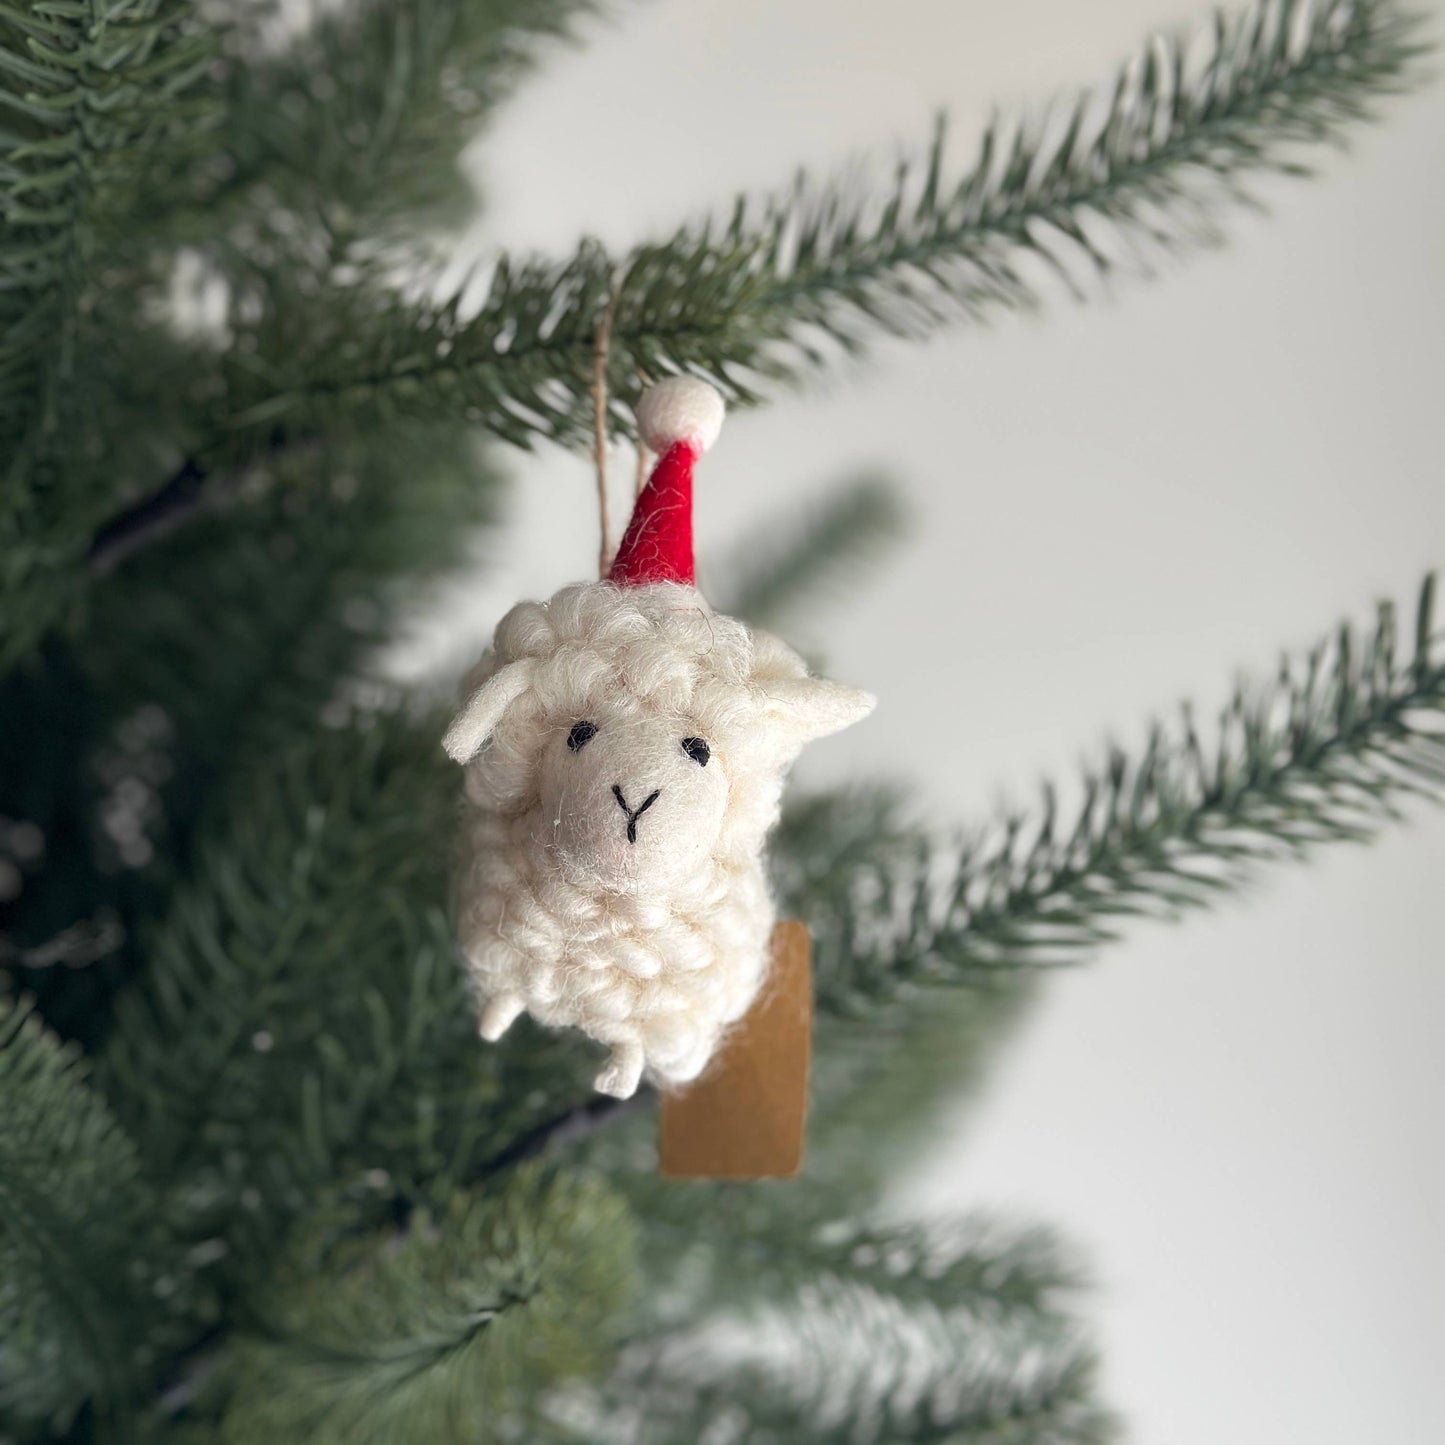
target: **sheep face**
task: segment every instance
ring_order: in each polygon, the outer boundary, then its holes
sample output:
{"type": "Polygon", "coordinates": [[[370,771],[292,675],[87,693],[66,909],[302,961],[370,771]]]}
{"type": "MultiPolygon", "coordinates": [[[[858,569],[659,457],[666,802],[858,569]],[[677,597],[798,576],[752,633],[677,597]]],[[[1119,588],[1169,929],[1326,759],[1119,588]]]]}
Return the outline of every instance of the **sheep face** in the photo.
{"type": "Polygon", "coordinates": [[[668,895],[698,876],[717,849],[728,802],[727,764],[691,720],[676,714],[621,714],[593,705],[585,716],[553,728],[540,760],[534,836],[571,882],[610,891],[668,895]]]}
{"type": "Polygon", "coordinates": [[[493,648],[469,680],[469,698],[445,738],[448,752],[468,767],[467,792],[478,806],[526,823],[523,836],[571,883],[606,891],[672,896],[683,883],[694,883],[709,860],[733,867],[762,848],[789,764],[807,742],[850,724],[873,706],[869,695],[809,675],[801,659],[779,640],[712,611],[693,588],[671,584],[623,589],[601,582],[565,588],[547,603],[521,603],[498,625],[493,648]]]}

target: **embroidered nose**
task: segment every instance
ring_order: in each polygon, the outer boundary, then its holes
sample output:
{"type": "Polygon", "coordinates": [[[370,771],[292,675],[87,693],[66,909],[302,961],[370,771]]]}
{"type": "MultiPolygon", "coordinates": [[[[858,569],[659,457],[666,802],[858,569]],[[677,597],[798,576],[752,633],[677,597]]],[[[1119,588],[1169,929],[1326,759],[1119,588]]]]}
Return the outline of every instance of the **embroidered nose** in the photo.
{"type": "Polygon", "coordinates": [[[627,839],[630,844],[635,844],[637,839],[637,822],[641,815],[656,801],[660,794],[660,790],[654,790],[636,810],[629,808],[619,784],[614,784],[611,791],[627,817],[627,839]]]}

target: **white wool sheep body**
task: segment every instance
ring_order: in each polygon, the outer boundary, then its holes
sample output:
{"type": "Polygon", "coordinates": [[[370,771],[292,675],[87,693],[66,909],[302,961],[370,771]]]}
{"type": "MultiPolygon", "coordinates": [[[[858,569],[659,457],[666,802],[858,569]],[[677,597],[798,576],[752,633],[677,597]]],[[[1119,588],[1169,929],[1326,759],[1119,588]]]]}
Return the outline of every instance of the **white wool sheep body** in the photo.
{"type": "Polygon", "coordinates": [[[699,1075],[727,1029],[745,1014],[764,981],[774,911],[763,868],[764,838],[777,818],[786,770],[806,742],[857,721],[874,705],[868,694],[809,676],[800,657],[776,638],[712,611],[695,587],[673,581],[623,587],[607,581],[566,587],[545,603],[520,603],[498,625],[492,647],[468,680],[469,697],[446,738],[447,750],[467,767],[467,850],[458,903],[459,938],[483,1009],[481,1033],[494,1040],[525,1010],[547,1026],[577,1026],[612,1049],[596,1087],[624,1098],[634,1092],[644,1069],[666,1087],[699,1075]]]}

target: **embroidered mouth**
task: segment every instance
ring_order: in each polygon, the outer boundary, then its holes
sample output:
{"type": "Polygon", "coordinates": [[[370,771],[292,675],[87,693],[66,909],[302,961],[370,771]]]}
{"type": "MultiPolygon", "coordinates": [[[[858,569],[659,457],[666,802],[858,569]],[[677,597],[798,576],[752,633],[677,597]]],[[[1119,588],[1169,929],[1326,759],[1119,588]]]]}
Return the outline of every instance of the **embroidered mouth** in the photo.
{"type": "Polygon", "coordinates": [[[628,819],[626,832],[628,844],[635,844],[637,840],[637,823],[642,814],[655,803],[660,795],[660,790],[654,790],[636,810],[629,807],[619,784],[614,784],[611,791],[628,819]]]}

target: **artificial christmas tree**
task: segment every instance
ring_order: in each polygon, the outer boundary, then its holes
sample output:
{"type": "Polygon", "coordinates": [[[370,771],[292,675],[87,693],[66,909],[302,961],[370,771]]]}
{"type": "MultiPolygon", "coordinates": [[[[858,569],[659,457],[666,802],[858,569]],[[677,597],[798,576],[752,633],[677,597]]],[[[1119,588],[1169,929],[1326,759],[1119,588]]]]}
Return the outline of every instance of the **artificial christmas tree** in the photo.
{"type": "MultiPolygon", "coordinates": [[[[567,30],[582,6],[502,0],[362,0],[277,40],[263,10],[164,0],[37,0],[0,7],[0,278],[0,908],[0,1439],[1101,1441],[1115,1434],[1070,1297],[1074,1265],[1037,1232],[891,1226],[875,1215],[898,1123],[979,1063],[1039,965],[1087,957],[1127,914],[1172,912],[1217,901],[1260,864],[1369,834],[1405,795],[1441,791],[1445,676],[1427,583],[1402,642],[1388,608],[1362,643],[1349,631],[1233,704],[1211,735],[1186,720],[1086,777],[1077,808],[1044,798],[961,849],[912,826],[890,797],[866,790],[793,801],[773,847],[773,889],[814,934],[817,1034],[808,1161],[795,1182],[683,1185],[657,1178],[651,1094],[595,1100],[596,1049],[520,1020],[496,1047],[482,1047],[455,950],[449,879],[458,820],[442,715],[371,677],[403,580],[444,571],[492,512],[502,443],[587,442],[602,372],[605,425],[625,431],[646,378],[691,374],[752,405],[885,332],[905,337],[1039,299],[1040,261],[1080,288],[1131,247],[1184,245],[1215,229],[1254,172],[1296,165],[1410,76],[1412,27],[1387,3],[1270,4],[1221,23],[1203,46],[1154,45],[1109,88],[1034,124],[990,128],[974,166],[952,177],[938,141],[884,193],[810,183],[616,256],[590,241],[564,261],[500,258],[478,309],[408,283],[430,229],[457,208],[456,151],[522,68],[535,35],[567,30]],[[706,1325],[753,1312],[784,1332],[768,1368],[707,1335],[706,1325]],[[199,267],[222,300],[209,322],[180,325],[167,297],[183,266],[199,267]],[[852,1373],[829,1346],[841,1334],[866,1341],[877,1368],[852,1373]]],[[[860,491],[745,580],[727,608],[750,624],[889,521],[886,502],[860,491]]]]}

